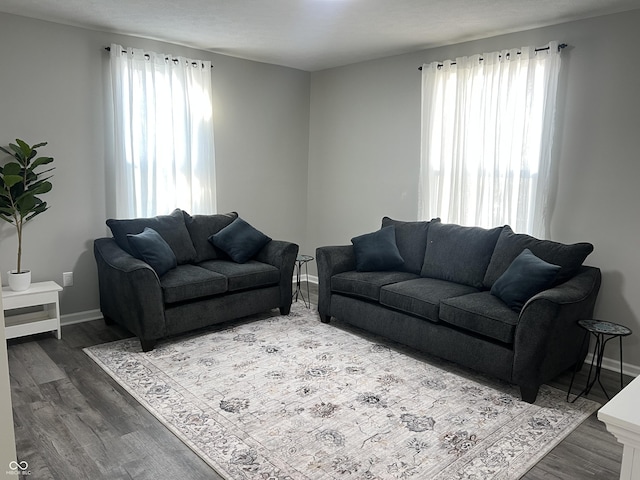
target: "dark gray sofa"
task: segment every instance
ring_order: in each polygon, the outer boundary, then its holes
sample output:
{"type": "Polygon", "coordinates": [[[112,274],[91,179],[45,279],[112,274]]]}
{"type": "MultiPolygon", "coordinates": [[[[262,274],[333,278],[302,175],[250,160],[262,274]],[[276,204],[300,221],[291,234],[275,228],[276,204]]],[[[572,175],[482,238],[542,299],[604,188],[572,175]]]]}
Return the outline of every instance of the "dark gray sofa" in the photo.
{"type": "Polygon", "coordinates": [[[401,222],[385,217],[381,227],[394,227],[397,250],[403,259],[402,265],[386,271],[357,271],[354,245],[319,247],[316,252],[319,286],[318,308],[322,321],[326,323],[333,317],[406,345],[493,376],[519,386],[523,400],[534,403],[540,386],[585,359],[588,347],[581,344],[584,332],[579,329],[577,320],[591,317],[601,281],[600,269],[581,265],[594,247],[587,243],[568,245],[514,233],[509,226],[489,230],[443,224],[437,219],[427,222],[401,222]],[[525,248],[541,259],[561,267],[552,284],[526,301],[521,309],[508,306],[504,301],[491,293],[492,288],[508,269],[525,248]]]}
{"type": "Polygon", "coordinates": [[[115,237],[95,239],[94,254],[97,263],[101,311],[107,323],[118,323],[136,335],[140,340],[143,351],[153,350],[157,339],[279,307],[281,314],[289,314],[292,298],[292,274],[299,246],[293,243],[271,239],[248,261],[237,263],[207,240],[238,218],[237,213],[212,215],[190,215],[180,210],[176,210],[170,215],[141,219],[106,221],[115,237]],[[155,230],[169,246],[175,255],[175,267],[160,275],[145,261],[134,256],[127,235],[143,232],[146,227],[155,230]]]}

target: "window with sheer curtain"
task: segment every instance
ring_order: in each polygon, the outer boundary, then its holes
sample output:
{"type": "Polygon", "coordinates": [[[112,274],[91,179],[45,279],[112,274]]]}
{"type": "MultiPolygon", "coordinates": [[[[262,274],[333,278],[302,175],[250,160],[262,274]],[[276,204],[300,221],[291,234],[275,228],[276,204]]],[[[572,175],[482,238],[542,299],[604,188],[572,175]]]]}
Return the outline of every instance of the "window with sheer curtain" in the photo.
{"type": "Polygon", "coordinates": [[[216,206],[213,124],[212,111],[211,68],[210,62],[147,52],[139,49],[126,49],[113,43],[110,48],[110,62],[114,133],[113,166],[116,215],[121,218],[134,217],[145,217],[169,213],[176,208],[182,208],[190,213],[215,214],[216,206]]]}
{"type": "Polygon", "coordinates": [[[454,61],[426,64],[422,67],[422,130],[419,216],[424,219],[440,217],[442,221],[472,226],[490,227],[508,224],[516,231],[546,237],[547,201],[550,195],[551,152],[560,57],[558,43],[550,42],[548,50],[531,47],[459,58],[454,61]]]}

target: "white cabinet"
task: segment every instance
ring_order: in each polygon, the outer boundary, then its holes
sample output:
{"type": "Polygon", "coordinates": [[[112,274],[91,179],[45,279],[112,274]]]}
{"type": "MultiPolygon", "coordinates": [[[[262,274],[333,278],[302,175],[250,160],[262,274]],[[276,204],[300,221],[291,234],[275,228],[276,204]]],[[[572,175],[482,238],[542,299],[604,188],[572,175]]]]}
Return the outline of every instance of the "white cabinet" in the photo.
{"type": "Polygon", "coordinates": [[[640,376],[636,378],[598,411],[598,419],[604,422],[607,428],[623,446],[623,455],[620,478],[622,480],[636,480],[640,478],[640,410],[637,405],[640,397],[640,376]]]}
{"type": "Polygon", "coordinates": [[[17,292],[7,289],[2,291],[3,306],[5,317],[5,334],[8,339],[55,330],[57,338],[61,338],[59,303],[58,293],[63,288],[51,280],[46,282],[32,283],[29,289],[17,292]],[[17,309],[25,309],[24,313],[10,312],[17,309]]]}

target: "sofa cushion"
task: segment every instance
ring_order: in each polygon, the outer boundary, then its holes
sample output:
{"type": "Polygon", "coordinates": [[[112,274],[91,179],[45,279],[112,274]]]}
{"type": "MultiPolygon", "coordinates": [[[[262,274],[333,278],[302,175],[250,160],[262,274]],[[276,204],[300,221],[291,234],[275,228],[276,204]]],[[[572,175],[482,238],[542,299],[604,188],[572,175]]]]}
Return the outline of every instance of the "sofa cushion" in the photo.
{"type": "Polygon", "coordinates": [[[407,280],[418,278],[417,275],[406,272],[366,272],[348,271],[331,276],[331,288],[332,292],[355,296],[375,301],[379,301],[380,295],[380,290],[382,286],[407,280]]]}
{"type": "Polygon", "coordinates": [[[351,239],[353,245],[356,264],[356,270],[360,272],[397,270],[404,265],[404,261],[399,252],[396,243],[395,226],[388,226],[374,232],[358,236],[351,239]]]}
{"type": "Polygon", "coordinates": [[[221,249],[234,261],[238,263],[245,263],[260,251],[272,239],[261,232],[252,226],[242,218],[238,217],[225,227],[215,234],[209,237],[209,241],[216,247],[221,249]]]}
{"type": "Polygon", "coordinates": [[[128,241],[127,234],[139,234],[147,227],[151,228],[157,232],[167,243],[173,251],[179,265],[192,262],[196,257],[196,252],[185,224],[182,211],[176,208],[170,215],[159,215],[155,217],[147,218],[125,219],[109,219],[105,222],[110,229],[117,244],[130,255],[134,255],[128,241]]]}
{"type": "MultiPolygon", "coordinates": [[[[390,226],[395,226],[396,244],[400,254],[404,261],[404,265],[400,269],[416,274],[420,274],[424,260],[427,241],[427,235],[430,222],[427,221],[403,221],[395,220],[385,216],[382,220],[382,228],[390,226]]],[[[440,219],[433,219],[431,222],[440,221],[440,219]]]]}
{"type": "Polygon", "coordinates": [[[573,244],[564,244],[548,240],[541,240],[525,234],[517,234],[507,225],[503,229],[497,242],[483,282],[486,288],[491,288],[496,280],[502,275],[517,256],[526,248],[539,258],[550,264],[559,265],[561,269],[554,284],[562,283],[575,275],[586,258],[593,250],[593,245],[585,242],[573,244]]]}
{"type": "Polygon", "coordinates": [[[177,266],[176,256],[171,248],[161,236],[154,230],[146,226],[142,233],[136,234],[127,234],[129,244],[133,252],[135,257],[144,261],[150,265],[156,272],[158,276],[162,276],[168,271],[177,266]]]}
{"type": "Polygon", "coordinates": [[[450,324],[508,344],[513,343],[516,327],[520,316],[511,309],[502,301],[488,292],[480,292],[443,300],[440,306],[440,320],[450,324]]]}
{"type": "Polygon", "coordinates": [[[529,249],[525,249],[511,264],[492,286],[490,293],[499,298],[515,311],[520,312],[525,303],[536,294],[552,286],[561,267],[546,262],[535,256],[529,249]]]}
{"type": "Polygon", "coordinates": [[[445,299],[478,291],[473,287],[433,278],[418,278],[387,285],[381,288],[380,299],[381,304],[409,314],[418,316],[429,320],[435,323],[439,322],[439,312],[440,302],[445,299]]]}
{"type": "Polygon", "coordinates": [[[452,224],[445,224],[438,222],[434,222],[429,225],[424,263],[421,272],[421,276],[446,280],[479,288],[483,288],[483,280],[502,227],[497,227],[489,230],[478,227],[469,227],[452,224]]]}
{"type": "Polygon", "coordinates": [[[228,286],[228,291],[234,291],[260,287],[271,285],[277,285],[280,280],[280,273],[279,269],[271,265],[260,262],[254,260],[250,260],[245,263],[241,264],[228,260],[209,260],[199,264],[199,266],[208,270],[222,274],[227,278],[228,286]]]}
{"type": "Polygon", "coordinates": [[[227,291],[227,279],[224,275],[193,265],[179,265],[178,267],[168,272],[159,280],[163,291],[165,303],[174,303],[223,293],[227,291]]]}
{"type": "Polygon", "coordinates": [[[185,224],[189,233],[196,252],[194,263],[198,263],[219,258],[229,258],[226,254],[214,246],[207,238],[217,233],[223,228],[232,223],[238,216],[237,212],[232,212],[225,214],[201,215],[191,215],[183,211],[185,224]]]}

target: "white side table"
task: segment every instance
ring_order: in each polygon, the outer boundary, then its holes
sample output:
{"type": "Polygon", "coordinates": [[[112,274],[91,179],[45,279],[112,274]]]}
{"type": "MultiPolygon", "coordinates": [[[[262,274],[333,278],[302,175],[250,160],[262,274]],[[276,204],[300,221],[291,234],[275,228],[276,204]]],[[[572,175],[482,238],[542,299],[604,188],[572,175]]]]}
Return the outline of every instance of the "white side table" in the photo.
{"type": "Polygon", "coordinates": [[[2,291],[3,307],[5,314],[5,333],[7,339],[51,331],[55,331],[57,338],[61,339],[60,316],[58,292],[63,289],[58,284],[52,281],[32,283],[29,289],[17,292],[4,287],[2,291]],[[7,315],[8,311],[21,308],[34,307],[42,306],[42,309],[34,312],[7,315]]]}
{"type": "Polygon", "coordinates": [[[637,377],[598,411],[598,419],[605,423],[608,431],[612,433],[623,446],[623,454],[620,479],[631,480],[640,478],[640,409],[638,409],[638,398],[640,398],[640,377],[637,377]]]}

